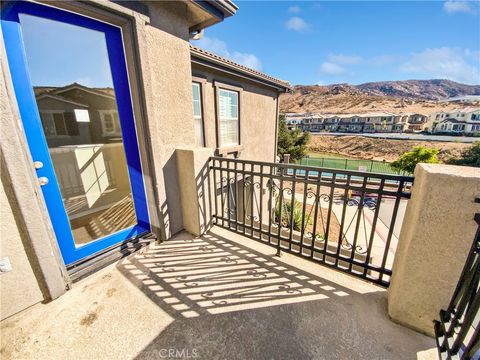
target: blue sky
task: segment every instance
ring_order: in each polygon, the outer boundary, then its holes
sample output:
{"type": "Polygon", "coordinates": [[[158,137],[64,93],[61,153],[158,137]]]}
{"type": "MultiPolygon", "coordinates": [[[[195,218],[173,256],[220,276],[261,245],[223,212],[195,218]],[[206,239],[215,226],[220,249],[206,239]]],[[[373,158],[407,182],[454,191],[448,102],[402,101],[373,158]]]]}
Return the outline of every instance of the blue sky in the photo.
{"type": "Polygon", "coordinates": [[[284,1],[237,1],[239,8],[237,14],[221,23],[206,29],[203,39],[191,43],[195,45],[295,84],[326,84],[346,82],[356,84],[372,81],[444,78],[471,84],[480,84],[480,2],[476,1],[353,1],[290,2],[284,1]]]}
{"type": "Polygon", "coordinates": [[[109,87],[113,86],[104,33],[38,17],[26,15],[20,15],[20,19],[29,72],[33,86],[64,86],[76,82],[89,87],[109,87]]]}

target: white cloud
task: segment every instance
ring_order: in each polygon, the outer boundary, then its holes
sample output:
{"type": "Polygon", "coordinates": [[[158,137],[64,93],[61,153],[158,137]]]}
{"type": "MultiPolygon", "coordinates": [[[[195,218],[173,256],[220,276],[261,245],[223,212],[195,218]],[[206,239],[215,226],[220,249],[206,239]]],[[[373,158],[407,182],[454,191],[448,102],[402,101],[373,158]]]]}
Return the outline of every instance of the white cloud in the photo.
{"type": "Polygon", "coordinates": [[[413,53],[408,61],[401,64],[400,69],[404,73],[419,74],[425,77],[436,78],[443,78],[470,84],[480,84],[480,69],[474,64],[479,62],[474,60],[472,65],[467,60],[472,51],[445,47],[440,48],[428,48],[419,53],[413,53]]]}
{"type": "Polygon", "coordinates": [[[238,63],[256,70],[261,70],[262,66],[261,61],[253,54],[246,53],[242,53],[235,51],[232,55],[232,60],[238,63]]]}
{"type": "Polygon", "coordinates": [[[340,75],[345,73],[347,71],[343,67],[335,63],[330,62],[326,61],[321,64],[320,69],[321,72],[326,75],[340,75]]]}
{"type": "Polygon", "coordinates": [[[444,2],[443,7],[444,11],[448,13],[458,13],[456,12],[473,13],[471,14],[477,13],[476,9],[473,7],[469,1],[448,0],[444,2]]]}
{"type": "Polygon", "coordinates": [[[309,29],[310,25],[301,18],[296,16],[294,16],[289,19],[285,24],[287,28],[287,29],[292,30],[299,32],[303,32],[309,29]]]}
{"type": "Polygon", "coordinates": [[[236,51],[231,52],[228,48],[227,44],[223,41],[217,38],[211,38],[205,36],[199,40],[192,42],[192,44],[206,50],[231,60],[245,66],[252,68],[256,70],[261,71],[262,67],[261,61],[253,54],[249,53],[244,53],[236,51]]]}
{"type": "Polygon", "coordinates": [[[328,57],[328,61],[333,63],[347,65],[353,64],[357,64],[363,61],[363,59],[361,56],[355,55],[334,54],[329,54],[328,57]]]}
{"type": "Polygon", "coordinates": [[[382,66],[390,64],[399,60],[394,56],[385,54],[371,57],[364,57],[354,54],[349,55],[341,54],[336,54],[330,53],[320,67],[320,72],[326,75],[334,76],[344,74],[353,75],[356,73],[350,68],[360,65],[365,67],[378,66],[382,66]]]}
{"type": "Polygon", "coordinates": [[[193,45],[214,53],[221,56],[225,57],[230,54],[229,53],[227,46],[225,42],[221,40],[216,38],[212,38],[205,36],[200,39],[192,42],[193,45]]]}
{"type": "Polygon", "coordinates": [[[297,5],[293,6],[292,6],[288,8],[288,12],[291,13],[300,13],[301,11],[301,10],[300,6],[295,6],[297,5]]]}
{"type": "Polygon", "coordinates": [[[379,66],[390,64],[398,60],[396,56],[385,54],[387,55],[383,55],[375,56],[370,60],[372,64],[379,66]]]}

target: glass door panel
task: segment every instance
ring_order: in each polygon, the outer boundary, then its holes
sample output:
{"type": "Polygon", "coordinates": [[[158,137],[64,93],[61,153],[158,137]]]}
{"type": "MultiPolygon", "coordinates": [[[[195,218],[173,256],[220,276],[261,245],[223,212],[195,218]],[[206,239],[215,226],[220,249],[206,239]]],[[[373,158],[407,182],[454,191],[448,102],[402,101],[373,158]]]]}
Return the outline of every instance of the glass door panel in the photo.
{"type": "Polygon", "coordinates": [[[29,15],[20,14],[20,19],[29,73],[55,173],[69,220],[76,247],[132,226],[137,222],[134,209],[121,129],[104,33],[57,21],[29,15]]]}
{"type": "Polygon", "coordinates": [[[28,143],[33,160],[42,164],[37,170],[43,193],[65,264],[70,264],[137,236],[150,230],[146,200],[121,33],[119,28],[96,20],[49,6],[21,1],[13,3],[2,10],[2,27],[14,88],[28,143]]]}

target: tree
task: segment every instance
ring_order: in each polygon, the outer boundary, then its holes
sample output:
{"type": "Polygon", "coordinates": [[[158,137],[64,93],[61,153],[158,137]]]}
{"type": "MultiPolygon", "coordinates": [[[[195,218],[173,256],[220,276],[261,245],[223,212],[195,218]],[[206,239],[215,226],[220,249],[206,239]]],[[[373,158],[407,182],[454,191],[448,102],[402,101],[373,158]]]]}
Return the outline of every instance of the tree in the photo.
{"type": "Polygon", "coordinates": [[[432,148],[428,148],[424,146],[415,146],[412,150],[401,155],[400,158],[393,162],[389,165],[395,170],[401,172],[413,173],[417,164],[420,163],[439,163],[437,156],[439,149],[432,148]]]}
{"type": "Polygon", "coordinates": [[[480,167],[480,141],[476,142],[474,142],[472,146],[466,149],[461,153],[461,157],[456,159],[452,159],[448,161],[449,164],[469,166],[476,167],[480,167]]]}
{"type": "Polygon", "coordinates": [[[292,162],[300,160],[306,156],[307,152],[307,145],[310,139],[310,134],[307,132],[302,132],[300,129],[290,130],[287,127],[284,115],[280,115],[279,120],[279,128],[278,137],[277,152],[280,157],[283,158],[284,154],[290,154],[290,158],[292,162]]]}

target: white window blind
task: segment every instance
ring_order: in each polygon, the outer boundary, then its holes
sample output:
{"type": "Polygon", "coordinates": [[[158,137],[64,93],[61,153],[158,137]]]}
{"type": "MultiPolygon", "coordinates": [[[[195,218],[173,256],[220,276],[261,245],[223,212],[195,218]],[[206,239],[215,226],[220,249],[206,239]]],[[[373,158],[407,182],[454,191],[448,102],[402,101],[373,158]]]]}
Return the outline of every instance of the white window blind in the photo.
{"type": "Polygon", "coordinates": [[[218,97],[219,105],[220,146],[230,146],[239,144],[239,117],[238,113],[239,103],[238,99],[239,97],[239,92],[221,89],[220,88],[218,97]]]}
{"type": "Polygon", "coordinates": [[[204,146],[203,125],[202,113],[201,94],[200,83],[192,83],[193,108],[194,118],[195,124],[195,128],[196,144],[199,146],[204,146]]]}

